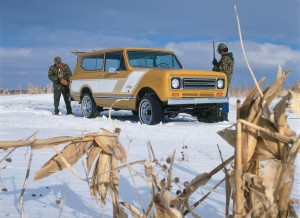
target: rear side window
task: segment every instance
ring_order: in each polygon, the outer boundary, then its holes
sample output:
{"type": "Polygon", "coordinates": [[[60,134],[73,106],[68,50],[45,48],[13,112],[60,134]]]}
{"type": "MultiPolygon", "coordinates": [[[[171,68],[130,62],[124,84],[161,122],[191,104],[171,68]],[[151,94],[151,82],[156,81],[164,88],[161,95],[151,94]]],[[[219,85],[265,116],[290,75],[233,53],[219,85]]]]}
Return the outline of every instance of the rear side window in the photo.
{"type": "Polygon", "coordinates": [[[103,63],[104,55],[99,55],[95,56],[91,56],[85,57],[82,59],[81,66],[82,68],[88,71],[101,70],[102,70],[103,66],[103,63]]]}
{"type": "Polygon", "coordinates": [[[105,71],[110,72],[125,70],[126,70],[126,67],[124,59],[122,52],[111,52],[106,54],[105,71]]]}

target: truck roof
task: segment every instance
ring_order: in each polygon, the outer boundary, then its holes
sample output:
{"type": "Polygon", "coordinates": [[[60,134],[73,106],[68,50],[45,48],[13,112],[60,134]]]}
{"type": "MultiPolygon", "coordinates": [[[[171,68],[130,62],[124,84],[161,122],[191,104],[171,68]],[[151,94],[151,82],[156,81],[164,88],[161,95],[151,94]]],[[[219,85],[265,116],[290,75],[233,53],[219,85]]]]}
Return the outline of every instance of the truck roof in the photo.
{"type": "Polygon", "coordinates": [[[165,52],[174,54],[175,52],[171,50],[156,48],[149,48],[131,47],[124,47],[122,48],[103,49],[101,50],[85,51],[73,51],[71,52],[77,56],[78,56],[94,55],[108,52],[121,51],[148,51],[165,52]]]}

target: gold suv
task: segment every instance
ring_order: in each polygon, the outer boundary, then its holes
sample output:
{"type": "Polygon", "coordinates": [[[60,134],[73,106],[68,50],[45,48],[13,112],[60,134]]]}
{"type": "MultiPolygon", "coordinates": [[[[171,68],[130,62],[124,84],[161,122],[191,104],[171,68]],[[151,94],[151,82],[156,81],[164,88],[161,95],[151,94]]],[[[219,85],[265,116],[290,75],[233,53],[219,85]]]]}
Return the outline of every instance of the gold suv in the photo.
{"type": "Polygon", "coordinates": [[[111,49],[87,52],[73,52],[77,57],[77,63],[71,81],[71,93],[72,99],[80,103],[83,116],[89,118],[93,118],[98,116],[100,111],[111,106],[115,109],[131,110],[133,114],[138,116],[141,123],[152,125],[160,123],[164,117],[175,117],[181,112],[190,114],[197,117],[199,121],[214,122],[218,121],[219,117],[219,105],[224,102],[228,102],[228,98],[225,97],[227,86],[227,80],[224,73],[201,70],[185,70],[173,51],[168,50],[144,48],[119,48],[117,49],[111,49]]]}

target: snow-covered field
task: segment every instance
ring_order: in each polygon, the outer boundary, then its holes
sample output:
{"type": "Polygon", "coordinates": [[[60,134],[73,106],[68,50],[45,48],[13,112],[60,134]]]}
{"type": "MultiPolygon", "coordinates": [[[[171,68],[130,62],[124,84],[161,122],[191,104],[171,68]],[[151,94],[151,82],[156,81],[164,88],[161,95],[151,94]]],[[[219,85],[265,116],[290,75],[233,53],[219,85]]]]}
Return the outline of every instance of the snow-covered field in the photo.
{"type": "MultiPolygon", "coordinates": [[[[166,163],[166,158],[172,155],[176,148],[176,153],[173,176],[181,178],[179,184],[173,186],[172,193],[183,187],[183,181],[189,181],[199,174],[205,172],[209,172],[222,162],[221,161],[217,145],[219,145],[224,160],[233,155],[234,150],[216,132],[233,124],[236,116],[236,99],[231,98],[229,119],[230,123],[222,123],[208,124],[198,122],[196,118],[183,113],[173,119],[167,119],[161,124],[154,126],[141,125],[135,117],[128,111],[113,111],[112,118],[115,125],[121,129],[120,141],[128,152],[128,162],[148,159],[147,140],[151,142],[157,159],[162,163],[166,163]]],[[[82,134],[99,131],[103,128],[113,131],[112,125],[108,119],[108,112],[102,112],[100,117],[93,119],[86,119],[82,117],[79,105],[72,101],[74,116],[65,116],[65,110],[63,100],[61,104],[62,116],[53,116],[53,109],[52,94],[41,94],[39,95],[20,95],[0,96],[0,137],[2,141],[26,139],[37,131],[36,138],[43,139],[60,136],[78,136],[82,134]]],[[[28,183],[24,196],[24,212],[26,217],[112,217],[112,206],[109,196],[105,206],[100,205],[90,197],[87,183],[76,178],[69,169],[54,174],[39,181],[33,181],[34,173],[49,159],[56,153],[51,148],[42,150],[34,150],[28,183]]],[[[0,164],[0,217],[20,217],[20,196],[27,171],[30,152],[28,148],[18,148],[10,155],[11,163],[4,160],[0,164]]],[[[147,184],[137,175],[130,176],[128,169],[122,169],[120,175],[120,200],[129,202],[140,210],[147,207],[150,202],[149,190],[147,184]],[[138,199],[142,199],[142,205],[138,199]]],[[[223,183],[200,205],[193,211],[202,217],[224,217],[225,209],[225,188],[223,183]]],[[[225,176],[222,171],[212,177],[208,184],[197,191],[190,199],[191,205],[202,197],[219,181],[225,176]]],[[[292,197],[299,198],[300,173],[299,169],[300,161],[298,156],[296,164],[296,176],[292,197]]],[[[300,123],[295,114],[288,113],[288,122],[299,135],[300,131],[300,123]]],[[[85,178],[85,169],[83,161],[79,161],[74,167],[81,177],[85,178]]],[[[0,150],[0,161],[10,150],[0,150]]],[[[139,171],[143,172],[143,167],[136,167],[139,171]]]]}

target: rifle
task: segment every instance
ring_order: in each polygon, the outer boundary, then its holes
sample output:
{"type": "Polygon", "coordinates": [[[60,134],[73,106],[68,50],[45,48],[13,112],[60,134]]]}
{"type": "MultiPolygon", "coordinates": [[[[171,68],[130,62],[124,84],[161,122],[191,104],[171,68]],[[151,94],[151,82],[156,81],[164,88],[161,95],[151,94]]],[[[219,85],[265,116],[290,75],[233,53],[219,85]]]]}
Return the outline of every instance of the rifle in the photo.
{"type": "Polygon", "coordinates": [[[214,67],[213,70],[214,70],[217,65],[218,65],[218,63],[215,57],[215,44],[213,40],[213,59],[212,63],[214,67]]]}
{"type": "Polygon", "coordinates": [[[213,40],[213,59],[215,59],[215,44],[213,40]]]}

